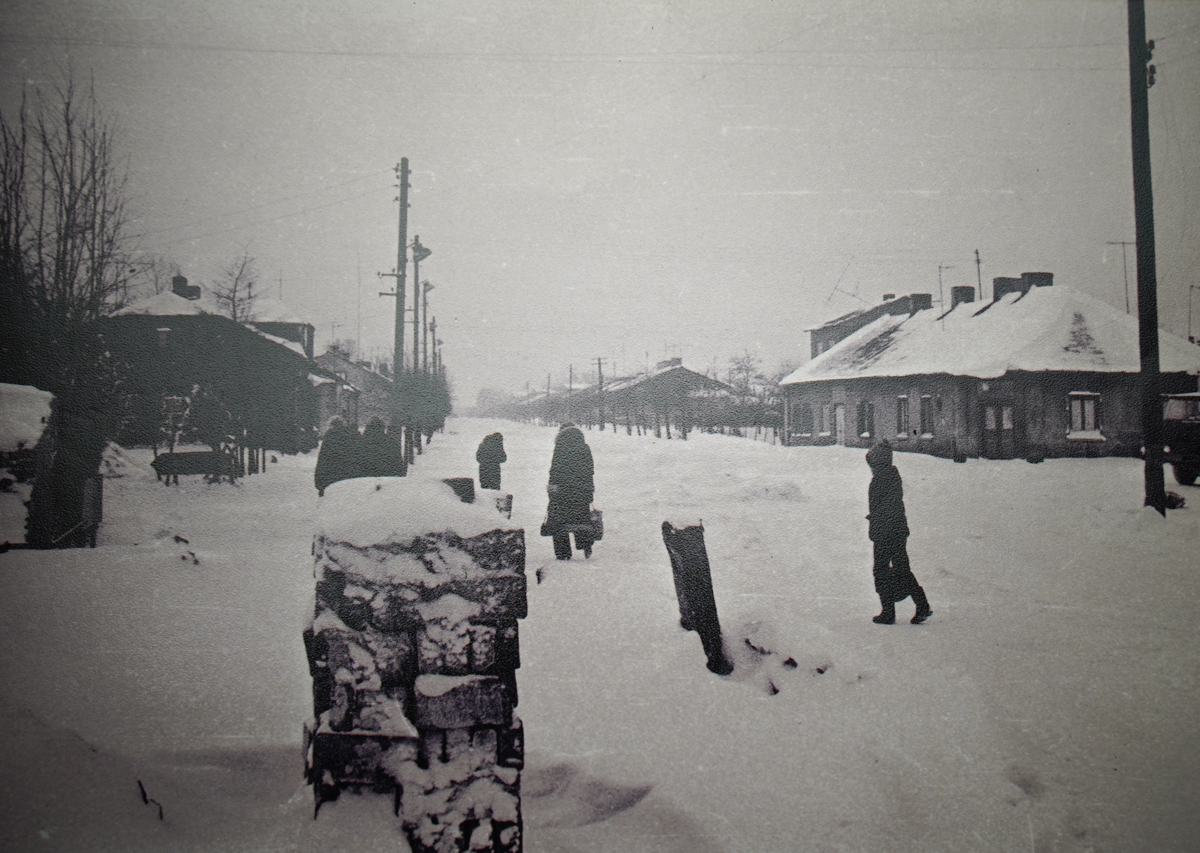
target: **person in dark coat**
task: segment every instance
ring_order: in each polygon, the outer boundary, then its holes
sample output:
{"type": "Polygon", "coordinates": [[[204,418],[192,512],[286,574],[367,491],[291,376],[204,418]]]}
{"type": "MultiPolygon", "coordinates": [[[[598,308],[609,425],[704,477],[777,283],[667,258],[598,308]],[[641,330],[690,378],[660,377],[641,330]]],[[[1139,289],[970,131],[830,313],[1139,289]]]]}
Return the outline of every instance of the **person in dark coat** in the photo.
{"type": "Polygon", "coordinates": [[[340,418],[334,418],[322,440],[314,473],[314,480],[319,496],[323,496],[325,489],[334,482],[360,476],[360,461],[359,444],[361,437],[357,430],[348,425],[340,418]]]}
{"type": "Polygon", "coordinates": [[[903,499],[902,480],[897,468],[892,464],[892,450],[887,441],[882,441],[865,455],[873,474],[868,493],[869,505],[869,537],[874,544],[874,562],[873,569],[875,588],[881,600],[882,611],[872,619],[876,624],[895,624],[895,603],[911,596],[917,610],[911,620],[912,624],[921,624],[933,613],[926,597],[911,570],[906,544],[909,533],[903,499]]]}
{"type": "Polygon", "coordinates": [[[479,465],[479,483],[481,489],[501,489],[501,464],[507,461],[503,443],[503,437],[501,433],[497,432],[487,436],[481,441],[476,454],[476,460],[479,465]]]}
{"type": "MultiPolygon", "coordinates": [[[[547,514],[547,533],[552,536],[556,559],[569,560],[571,556],[570,532],[563,527],[567,525],[591,525],[590,508],[594,490],[594,470],[592,454],[581,431],[572,424],[564,424],[557,434],[547,488],[549,499],[547,514]]],[[[594,539],[590,532],[575,530],[575,549],[584,551],[585,557],[590,557],[594,539]]]]}
{"type": "Polygon", "coordinates": [[[393,435],[389,435],[383,422],[379,417],[372,417],[364,430],[359,446],[361,476],[405,476],[407,467],[402,455],[402,451],[393,435]]]}

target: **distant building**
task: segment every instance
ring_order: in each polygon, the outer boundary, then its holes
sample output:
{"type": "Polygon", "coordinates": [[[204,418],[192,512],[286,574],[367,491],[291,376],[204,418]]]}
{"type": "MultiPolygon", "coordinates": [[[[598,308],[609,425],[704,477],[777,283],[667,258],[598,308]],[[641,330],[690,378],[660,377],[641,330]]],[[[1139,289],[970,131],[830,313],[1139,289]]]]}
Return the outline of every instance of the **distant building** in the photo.
{"type": "Polygon", "coordinates": [[[598,382],[571,388],[537,392],[512,406],[507,416],[553,423],[573,422],[591,426],[597,423],[602,411],[605,423],[669,434],[672,429],[681,434],[693,428],[708,428],[715,424],[725,424],[730,407],[730,387],[724,383],[683,367],[681,359],[673,358],[658,363],[652,370],[630,376],[605,378],[602,385],[598,382]]]}
{"type": "MultiPolygon", "coordinates": [[[[943,311],[933,310],[930,294],[913,294],[844,316],[811,330],[813,359],[780,381],[784,397],[784,441],[791,445],[838,444],[865,448],[884,438],[900,449],[948,457],[1026,458],[1139,455],[1141,446],[1138,320],[1088,296],[1053,284],[1051,273],[1025,273],[1019,278],[996,278],[992,302],[974,303],[974,287],[952,287],[950,305],[943,311]]],[[[1164,392],[1195,391],[1200,370],[1200,348],[1170,333],[1160,331],[1160,358],[1164,392]]]]}
{"type": "Polygon", "coordinates": [[[333,348],[316,358],[316,363],[329,373],[338,377],[353,389],[353,395],[340,401],[336,412],[325,410],[323,414],[322,434],[335,414],[352,426],[362,427],[374,417],[378,417],[386,424],[390,424],[395,416],[396,408],[395,386],[391,378],[383,375],[366,363],[354,361],[346,354],[333,348]]]}

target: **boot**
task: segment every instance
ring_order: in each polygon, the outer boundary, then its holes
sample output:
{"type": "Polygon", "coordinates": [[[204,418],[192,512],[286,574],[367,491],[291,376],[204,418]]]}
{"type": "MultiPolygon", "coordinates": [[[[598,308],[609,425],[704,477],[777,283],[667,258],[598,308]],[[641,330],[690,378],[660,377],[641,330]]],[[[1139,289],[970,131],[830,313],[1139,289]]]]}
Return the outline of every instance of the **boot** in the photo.
{"type": "Polygon", "coordinates": [[[881,613],[875,616],[872,621],[877,624],[883,624],[890,625],[895,623],[895,603],[890,601],[884,601],[881,599],[882,605],[882,609],[881,613]]]}
{"type": "Polygon", "coordinates": [[[932,610],[922,589],[918,588],[912,595],[916,608],[915,614],[911,620],[911,624],[921,624],[932,615],[932,610]]]}

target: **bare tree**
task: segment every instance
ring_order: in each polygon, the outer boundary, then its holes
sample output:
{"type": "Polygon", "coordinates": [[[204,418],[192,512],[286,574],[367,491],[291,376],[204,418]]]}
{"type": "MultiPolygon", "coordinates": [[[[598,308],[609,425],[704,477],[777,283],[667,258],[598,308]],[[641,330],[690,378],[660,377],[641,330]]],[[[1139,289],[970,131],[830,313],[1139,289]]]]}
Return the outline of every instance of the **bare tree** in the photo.
{"type": "Polygon", "coordinates": [[[131,265],[133,238],[126,209],[128,168],[118,153],[116,132],[100,110],[92,87],[81,93],[68,73],[65,83],[56,84],[48,94],[35,90],[13,115],[0,113],[0,287],[0,309],[3,313],[5,377],[51,387],[65,380],[76,361],[69,349],[81,326],[124,305],[135,270],[131,265]]]}
{"type": "Polygon", "coordinates": [[[241,255],[229,263],[218,280],[212,287],[214,295],[227,316],[239,323],[253,322],[254,317],[254,304],[257,297],[255,290],[258,283],[258,276],[255,260],[245,249],[241,255]]]}
{"type": "Polygon", "coordinates": [[[158,294],[171,289],[173,278],[182,274],[179,264],[165,257],[154,254],[146,254],[135,264],[137,271],[137,280],[132,284],[137,293],[150,295],[158,294]]]}

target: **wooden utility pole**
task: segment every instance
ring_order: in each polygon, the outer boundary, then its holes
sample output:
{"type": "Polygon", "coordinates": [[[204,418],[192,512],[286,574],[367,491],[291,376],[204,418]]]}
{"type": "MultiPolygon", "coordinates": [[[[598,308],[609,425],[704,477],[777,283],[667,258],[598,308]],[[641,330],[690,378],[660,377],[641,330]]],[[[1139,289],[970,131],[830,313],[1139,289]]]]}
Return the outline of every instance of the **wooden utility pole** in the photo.
{"type": "Polygon", "coordinates": [[[1142,396],[1142,417],[1144,456],[1145,506],[1150,506],[1165,516],[1166,499],[1163,466],[1162,412],[1156,279],[1156,268],[1148,104],[1148,90],[1154,81],[1154,67],[1149,65],[1154,44],[1146,40],[1144,0],[1128,0],[1128,24],[1132,146],[1139,333],[1142,396]]]}
{"type": "Polygon", "coordinates": [[[597,357],[596,361],[598,374],[598,389],[597,393],[598,411],[598,418],[600,430],[604,431],[605,427],[604,412],[603,379],[602,367],[603,363],[606,359],[597,357]]]}
{"type": "Polygon", "coordinates": [[[402,159],[396,170],[399,182],[399,229],[396,272],[396,294],[394,340],[393,375],[394,381],[398,383],[404,368],[404,321],[406,290],[407,240],[408,182],[409,171],[407,157],[402,159]]]}

